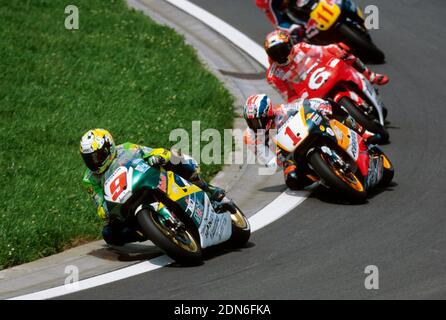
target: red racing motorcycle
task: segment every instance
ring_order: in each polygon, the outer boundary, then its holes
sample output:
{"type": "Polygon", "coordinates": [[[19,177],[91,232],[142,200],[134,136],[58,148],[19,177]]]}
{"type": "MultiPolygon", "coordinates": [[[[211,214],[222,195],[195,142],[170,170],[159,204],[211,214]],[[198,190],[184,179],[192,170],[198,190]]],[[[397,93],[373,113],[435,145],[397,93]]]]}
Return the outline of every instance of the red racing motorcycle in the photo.
{"type": "Polygon", "coordinates": [[[364,75],[342,60],[331,55],[310,55],[304,57],[303,63],[299,63],[300,69],[292,84],[297,97],[331,99],[339,104],[364,128],[371,133],[378,135],[380,143],[387,143],[389,140],[389,134],[385,127],[385,119],[387,116],[387,110],[381,100],[377,90],[364,75]]]}

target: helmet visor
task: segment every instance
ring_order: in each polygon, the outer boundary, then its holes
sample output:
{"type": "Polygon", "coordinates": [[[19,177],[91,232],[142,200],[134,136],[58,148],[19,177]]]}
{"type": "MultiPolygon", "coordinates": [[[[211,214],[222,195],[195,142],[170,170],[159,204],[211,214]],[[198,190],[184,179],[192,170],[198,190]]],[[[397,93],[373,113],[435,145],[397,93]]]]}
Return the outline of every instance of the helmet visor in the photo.
{"type": "Polygon", "coordinates": [[[97,150],[92,153],[83,153],[81,154],[84,161],[86,165],[90,170],[94,172],[98,172],[105,163],[107,160],[109,156],[109,152],[110,152],[108,148],[102,148],[97,150]]]}
{"type": "Polygon", "coordinates": [[[268,119],[264,118],[260,119],[256,118],[252,119],[246,119],[248,127],[254,131],[263,130],[261,129],[266,129],[268,123],[268,119]]]}
{"type": "Polygon", "coordinates": [[[267,53],[270,58],[274,61],[280,64],[285,64],[288,60],[288,58],[291,52],[292,47],[290,43],[281,43],[276,45],[275,45],[267,49],[267,53]]]}

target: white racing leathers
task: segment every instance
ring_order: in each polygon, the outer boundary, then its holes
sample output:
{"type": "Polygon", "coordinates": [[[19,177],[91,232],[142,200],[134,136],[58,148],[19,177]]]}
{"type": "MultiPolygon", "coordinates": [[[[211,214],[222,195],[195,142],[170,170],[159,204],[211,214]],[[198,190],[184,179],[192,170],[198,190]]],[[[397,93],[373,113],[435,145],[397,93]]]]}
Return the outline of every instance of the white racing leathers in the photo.
{"type": "Polygon", "coordinates": [[[244,134],[244,141],[248,149],[255,157],[256,163],[266,167],[274,172],[270,172],[271,175],[281,169],[282,169],[282,159],[277,159],[277,154],[278,150],[275,141],[275,139],[277,132],[288,119],[296,114],[303,104],[308,104],[313,109],[327,116],[332,116],[332,108],[329,102],[322,99],[298,99],[291,103],[278,105],[274,107],[274,118],[272,126],[267,132],[264,130],[259,130],[257,133],[252,130],[247,128],[244,134]]]}

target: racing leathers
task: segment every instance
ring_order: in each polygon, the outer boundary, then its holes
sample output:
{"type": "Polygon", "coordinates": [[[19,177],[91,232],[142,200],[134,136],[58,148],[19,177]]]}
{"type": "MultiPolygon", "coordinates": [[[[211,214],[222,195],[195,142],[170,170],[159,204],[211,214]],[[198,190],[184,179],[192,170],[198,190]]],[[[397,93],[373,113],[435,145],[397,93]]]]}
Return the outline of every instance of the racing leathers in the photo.
{"type": "Polygon", "coordinates": [[[302,189],[316,182],[313,177],[304,175],[303,170],[299,170],[299,164],[274,143],[274,136],[271,136],[272,130],[277,132],[288,119],[298,113],[299,109],[303,104],[307,104],[312,108],[328,118],[335,119],[345,124],[352,129],[360,133],[364,130],[357,124],[354,119],[350,116],[337,104],[332,101],[328,101],[321,99],[298,99],[291,103],[278,105],[274,106],[274,117],[270,129],[265,132],[259,133],[247,128],[244,134],[244,142],[253,153],[255,153],[261,163],[269,167],[278,167],[283,169],[285,184],[293,190],[302,189]]]}
{"type": "MultiPolygon", "coordinates": [[[[116,147],[117,154],[109,168],[112,168],[114,163],[126,163],[131,159],[140,158],[145,159],[150,165],[157,166],[162,166],[167,170],[172,171],[203,189],[210,197],[212,201],[217,201],[224,196],[224,190],[209,185],[200,177],[198,164],[193,158],[175,151],[170,151],[166,149],[160,148],[155,149],[127,142],[116,147]]],[[[110,215],[104,198],[104,183],[106,172],[102,174],[96,174],[87,169],[84,175],[83,182],[84,186],[92,197],[96,206],[98,215],[103,221],[107,222],[102,231],[103,238],[108,244],[121,246],[127,243],[146,240],[144,236],[123,222],[110,215]]]]}
{"type": "Polygon", "coordinates": [[[294,45],[288,58],[288,62],[282,65],[276,62],[270,61],[270,66],[267,71],[267,82],[280,93],[285,101],[291,102],[300,97],[293,86],[293,82],[298,82],[306,77],[307,71],[310,70],[315,61],[325,56],[332,56],[341,59],[353,67],[359,72],[363,74],[372,84],[383,85],[389,83],[389,78],[385,75],[375,73],[365,66],[361,60],[349,52],[349,47],[341,43],[324,46],[312,45],[303,42],[296,45],[294,45]]]}

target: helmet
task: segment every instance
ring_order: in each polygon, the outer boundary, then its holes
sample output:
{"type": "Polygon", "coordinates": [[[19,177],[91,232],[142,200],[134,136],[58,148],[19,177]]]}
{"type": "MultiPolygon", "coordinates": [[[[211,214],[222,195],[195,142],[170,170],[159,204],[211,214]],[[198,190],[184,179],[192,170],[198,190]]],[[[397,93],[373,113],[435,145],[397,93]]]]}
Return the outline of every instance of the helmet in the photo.
{"type": "Polygon", "coordinates": [[[93,172],[97,174],[100,174],[106,171],[115,157],[116,155],[116,148],[113,139],[111,135],[107,130],[101,129],[93,129],[84,134],[81,139],[80,146],[80,152],[83,159],[87,167],[93,172]]]}
{"type": "Polygon", "coordinates": [[[296,0],[296,1],[293,12],[297,14],[298,18],[304,20],[304,21],[309,20],[312,9],[316,2],[315,0],[296,0]]]}
{"type": "Polygon", "coordinates": [[[246,121],[249,128],[255,131],[260,129],[269,130],[271,126],[272,120],[274,117],[273,109],[271,99],[267,95],[263,94],[256,94],[258,95],[253,95],[248,98],[244,106],[244,111],[243,116],[246,121]]]}
{"type": "Polygon", "coordinates": [[[280,64],[287,64],[290,60],[288,58],[290,54],[292,49],[292,45],[290,35],[286,32],[281,30],[277,30],[267,35],[264,45],[267,54],[271,60],[280,64]]]}

